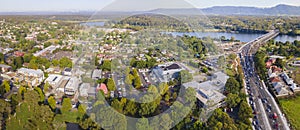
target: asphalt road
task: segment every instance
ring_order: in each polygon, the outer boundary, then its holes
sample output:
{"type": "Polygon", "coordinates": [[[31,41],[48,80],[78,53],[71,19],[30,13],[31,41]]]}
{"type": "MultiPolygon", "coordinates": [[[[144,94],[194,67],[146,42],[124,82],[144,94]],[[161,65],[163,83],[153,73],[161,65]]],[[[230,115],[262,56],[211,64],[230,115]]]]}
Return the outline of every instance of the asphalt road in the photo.
{"type": "Polygon", "coordinates": [[[291,129],[289,128],[287,123],[285,117],[282,116],[282,113],[279,108],[271,94],[270,94],[265,86],[256,73],[254,69],[254,63],[252,55],[253,54],[258,50],[260,44],[265,42],[271,39],[275,36],[278,35],[276,31],[273,31],[261,37],[260,37],[255,40],[252,40],[255,42],[250,42],[243,46],[240,51],[241,64],[242,64],[245,76],[245,77],[247,92],[249,95],[249,102],[253,110],[254,117],[252,123],[254,128],[258,130],[272,130],[270,129],[279,130],[287,130],[291,129]],[[274,113],[276,113],[278,117],[274,119],[274,113]]]}

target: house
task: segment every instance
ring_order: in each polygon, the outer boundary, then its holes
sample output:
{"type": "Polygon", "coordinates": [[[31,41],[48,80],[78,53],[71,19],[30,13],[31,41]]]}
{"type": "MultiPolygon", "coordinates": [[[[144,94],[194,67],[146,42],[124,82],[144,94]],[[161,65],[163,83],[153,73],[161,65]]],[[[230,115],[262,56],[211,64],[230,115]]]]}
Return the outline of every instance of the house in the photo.
{"type": "Polygon", "coordinates": [[[103,91],[105,95],[108,94],[108,90],[106,85],[102,83],[97,87],[96,91],[97,90],[98,93],[101,89],[103,91]]]}
{"type": "Polygon", "coordinates": [[[282,71],[282,69],[276,66],[271,66],[272,72],[275,73],[281,73],[282,71]]]}
{"type": "Polygon", "coordinates": [[[152,72],[159,81],[160,82],[167,82],[174,78],[177,78],[179,73],[179,72],[183,70],[184,69],[177,64],[175,63],[167,63],[165,64],[159,65],[153,68],[152,71],[152,72]]]}
{"type": "Polygon", "coordinates": [[[272,87],[276,89],[279,88],[283,88],[285,86],[280,82],[275,83],[271,84],[274,86],[272,87]]]}
{"type": "Polygon", "coordinates": [[[89,92],[90,87],[91,87],[89,83],[84,83],[80,85],[79,90],[80,96],[84,97],[88,97],[89,95],[88,90],[89,92]]]}
{"type": "Polygon", "coordinates": [[[277,75],[276,77],[274,77],[270,78],[270,82],[273,83],[281,82],[281,81],[277,75]]]}
{"type": "Polygon", "coordinates": [[[266,63],[266,67],[269,69],[276,61],[276,59],[274,58],[270,58],[266,63]]]}
{"type": "Polygon", "coordinates": [[[71,76],[72,74],[72,69],[70,68],[65,68],[63,72],[61,73],[66,76],[71,76]]]}
{"type": "Polygon", "coordinates": [[[14,52],[14,55],[17,57],[23,57],[25,53],[19,51],[15,51],[17,52],[14,52]]]}
{"type": "Polygon", "coordinates": [[[295,83],[293,83],[290,87],[290,88],[293,92],[298,91],[300,90],[300,86],[299,88],[298,85],[295,83]]]}
{"type": "Polygon", "coordinates": [[[289,92],[286,88],[282,87],[277,88],[275,89],[278,95],[282,96],[290,94],[289,93],[289,92]]]}
{"type": "Polygon", "coordinates": [[[294,61],[292,65],[295,66],[300,66],[300,60],[296,61],[294,61]]]}
{"type": "Polygon", "coordinates": [[[91,97],[96,97],[96,93],[97,95],[96,91],[96,87],[89,87],[88,92],[88,96],[91,97]]]}
{"type": "Polygon", "coordinates": [[[8,72],[12,70],[12,67],[7,65],[1,64],[0,65],[0,72],[3,73],[8,72]]]}
{"type": "Polygon", "coordinates": [[[92,74],[92,77],[91,78],[95,80],[100,79],[101,79],[102,75],[102,71],[98,69],[95,69],[92,74]]]}
{"type": "Polygon", "coordinates": [[[282,77],[286,83],[290,86],[294,83],[293,79],[292,79],[288,76],[286,72],[285,72],[281,74],[282,77]]]}
{"type": "Polygon", "coordinates": [[[274,71],[270,68],[268,71],[268,74],[269,78],[272,78],[277,76],[277,74],[272,72],[274,71]]]}

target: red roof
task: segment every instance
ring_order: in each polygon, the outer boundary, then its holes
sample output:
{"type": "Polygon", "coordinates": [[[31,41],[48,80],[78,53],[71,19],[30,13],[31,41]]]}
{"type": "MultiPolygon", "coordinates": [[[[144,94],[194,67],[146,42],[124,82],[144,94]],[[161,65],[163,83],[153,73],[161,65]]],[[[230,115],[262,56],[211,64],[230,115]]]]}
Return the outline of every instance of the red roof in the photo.
{"type": "Polygon", "coordinates": [[[266,66],[269,70],[270,66],[271,68],[272,62],[268,62],[270,61],[266,62],[266,66]]]}
{"type": "Polygon", "coordinates": [[[278,77],[274,77],[269,80],[273,83],[280,82],[280,79],[278,77]]]}
{"type": "Polygon", "coordinates": [[[274,58],[272,58],[267,61],[270,62],[274,64],[276,61],[276,59],[274,58]]]}
{"type": "Polygon", "coordinates": [[[101,83],[97,89],[97,91],[103,90],[102,91],[105,93],[103,94],[108,94],[108,90],[106,85],[102,83],[101,83]]]}
{"type": "Polygon", "coordinates": [[[24,56],[24,53],[22,52],[17,51],[13,53],[15,54],[14,55],[18,57],[20,57],[24,56]]]}
{"type": "Polygon", "coordinates": [[[276,66],[272,66],[269,68],[271,68],[273,73],[277,72],[281,72],[282,70],[282,69],[276,66]]]}

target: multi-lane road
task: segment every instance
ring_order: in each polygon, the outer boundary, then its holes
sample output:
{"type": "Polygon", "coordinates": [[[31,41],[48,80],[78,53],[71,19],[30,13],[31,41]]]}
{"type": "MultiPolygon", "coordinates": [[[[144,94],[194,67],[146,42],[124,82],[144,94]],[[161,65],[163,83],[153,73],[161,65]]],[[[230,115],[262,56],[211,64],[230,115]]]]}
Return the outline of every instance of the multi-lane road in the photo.
{"type": "Polygon", "coordinates": [[[279,34],[277,30],[274,30],[246,44],[240,48],[239,52],[238,52],[241,60],[241,64],[243,67],[245,78],[246,92],[249,96],[248,101],[252,108],[254,116],[252,120],[252,124],[254,129],[261,130],[273,130],[271,129],[278,130],[290,130],[286,119],[283,115],[276,102],[273,96],[269,92],[264,83],[256,73],[255,70],[253,56],[261,45],[266,42],[275,37],[279,34]]]}

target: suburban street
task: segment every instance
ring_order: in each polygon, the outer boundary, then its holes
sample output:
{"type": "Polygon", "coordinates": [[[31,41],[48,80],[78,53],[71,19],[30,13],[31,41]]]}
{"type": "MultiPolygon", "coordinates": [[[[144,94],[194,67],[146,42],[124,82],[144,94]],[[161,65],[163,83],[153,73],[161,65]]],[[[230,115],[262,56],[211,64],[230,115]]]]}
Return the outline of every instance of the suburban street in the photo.
{"type": "Polygon", "coordinates": [[[252,107],[254,116],[253,121],[252,123],[254,128],[258,130],[264,130],[275,129],[288,130],[290,129],[286,120],[278,106],[274,98],[269,92],[264,83],[259,77],[256,73],[255,70],[253,56],[262,44],[275,37],[278,35],[278,32],[274,30],[248,43],[241,47],[240,52],[241,64],[243,67],[244,72],[245,76],[246,86],[247,91],[246,91],[249,96],[249,103],[252,107]]]}

